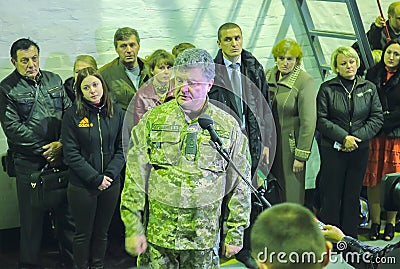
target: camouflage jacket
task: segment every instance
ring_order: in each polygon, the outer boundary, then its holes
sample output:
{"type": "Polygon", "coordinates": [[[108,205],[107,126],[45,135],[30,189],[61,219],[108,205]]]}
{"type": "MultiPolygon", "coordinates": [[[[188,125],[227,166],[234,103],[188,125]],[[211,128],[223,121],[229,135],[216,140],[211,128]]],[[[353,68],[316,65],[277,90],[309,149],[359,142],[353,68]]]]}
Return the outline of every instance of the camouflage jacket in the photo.
{"type": "MultiPolygon", "coordinates": [[[[143,120],[132,130],[131,143],[127,157],[127,166],[125,184],[122,195],[121,210],[122,218],[126,226],[126,237],[145,234],[149,242],[165,248],[181,250],[208,249],[217,245],[220,225],[222,199],[228,192],[228,207],[230,212],[227,221],[228,231],[225,243],[241,247],[243,239],[243,230],[248,227],[251,204],[249,188],[231,167],[210,144],[210,136],[207,130],[202,130],[199,126],[197,118],[191,121],[185,114],[174,100],[154,108],[143,116],[143,120]]],[[[214,128],[223,141],[238,169],[250,181],[250,166],[247,139],[241,132],[238,124],[234,118],[212,104],[207,104],[204,109],[203,113],[210,115],[214,122],[214,128]]]]}

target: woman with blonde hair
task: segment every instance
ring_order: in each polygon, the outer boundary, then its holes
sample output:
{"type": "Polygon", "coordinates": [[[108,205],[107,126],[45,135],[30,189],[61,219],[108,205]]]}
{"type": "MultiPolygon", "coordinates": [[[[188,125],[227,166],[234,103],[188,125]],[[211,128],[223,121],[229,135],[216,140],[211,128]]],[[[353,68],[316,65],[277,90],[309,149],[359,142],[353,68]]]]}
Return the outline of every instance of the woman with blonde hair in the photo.
{"type": "Polygon", "coordinates": [[[277,177],[283,188],[283,192],[281,195],[284,201],[294,202],[303,205],[305,192],[305,162],[309,159],[316,123],[316,102],[315,104],[316,91],[313,78],[306,72],[300,68],[303,53],[300,46],[295,40],[289,39],[283,39],[274,46],[272,51],[276,64],[273,68],[266,70],[266,76],[270,91],[270,98],[272,105],[272,112],[276,127],[277,146],[275,158],[271,170],[273,174],[277,177]]]}
{"type": "Polygon", "coordinates": [[[359,218],[359,199],[363,179],[367,165],[369,146],[369,140],[379,132],[383,122],[382,110],[375,84],[356,75],[360,62],[359,56],[353,48],[342,46],[334,51],[331,58],[331,69],[337,76],[321,84],[317,98],[317,128],[321,136],[320,151],[321,162],[319,187],[321,200],[321,206],[318,216],[322,222],[340,227],[346,234],[356,238],[359,218]]]}
{"type": "Polygon", "coordinates": [[[78,55],[75,60],[73,70],[74,75],[71,77],[65,80],[64,85],[67,94],[71,101],[75,101],[75,90],[74,85],[79,71],[85,68],[90,67],[94,68],[96,70],[98,69],[96,59],[90,55],[86,55],[84,54],[82,55],[78,55]]]}

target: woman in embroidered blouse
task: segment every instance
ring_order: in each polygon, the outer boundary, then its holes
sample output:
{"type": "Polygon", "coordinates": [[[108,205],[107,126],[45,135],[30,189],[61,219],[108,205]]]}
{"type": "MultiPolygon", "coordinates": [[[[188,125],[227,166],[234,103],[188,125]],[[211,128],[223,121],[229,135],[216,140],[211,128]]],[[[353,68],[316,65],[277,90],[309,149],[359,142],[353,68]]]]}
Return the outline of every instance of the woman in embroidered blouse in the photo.
{"type": "MultiPolygon", "coordinates": [[[[400,74],[399,70],[400,62],[400,39],[393,39],[384,47],[380,61],[367,71],[366,78],[375,84],[381,101],[384,118],[384,122],[382,130],[370,143],[370,148],[367,171],[364,180],[364,185],[367,186],[367,193],[372,223],[370,231],[370,240],[377,240],[380,232],[380,223],[381,207],[380,203],[381,181],[385,174],[400,172],[400,80],[400,74]]],[[[392,240],[394,236],[394,230],[397,211],[387,211],[386,224],[383,237],[385,241],[392,240]]]]}
{"type": "Polygon", "coordinates": [[[321,163],[319,188],[321,200],[321,206],[318,216],[322,222],[340,227],[346,234],[356,238],[359,218],[359,197],[361,190],[362,182],[367,165],[369,146],[369,140],[379,132],[383,122],[382,109],[375,85],[371,82],[355,75],[360,64],[360,60],[356,51],[350,47],[339,47],[333,53],[331,59],[331,69],[337,76],[321,84],[317,98],[317,128],[321,136],[320,151],[321,163]]]}
{"type": "Polygon", "coordinates": [[[273,48],[272,53],[276,62],[276,66],[266,71],[266,76],[270,90],[272,105],[272,111],[276,126],[277,140],[277,146],[275,158],[271,170],[274,175],[278,178],[283,190],[281,197],[284,201],[289,201],[304,205],[305,183],[305,163],[309,157],[316,124],[316,102],[315,104],[316,91],[313,79],[307,72],[303,71],[300,67],[303,54],[300,46],[295,40],[289,39],[285,39],[278,42],[273,48]]]}
{"type": "Polygon", "coordinates": [[[145,59],[145,70],[152,79],[151,79],[142,87],[136,92],[134,99],[134,125],[136,125],[145,113],[152,108],[174,98],[174,89],[173,82],[170,80],[172,72],[172,68],[174,63],[174,56],[168,52],[162,49],[158,49],[145,59]]]}

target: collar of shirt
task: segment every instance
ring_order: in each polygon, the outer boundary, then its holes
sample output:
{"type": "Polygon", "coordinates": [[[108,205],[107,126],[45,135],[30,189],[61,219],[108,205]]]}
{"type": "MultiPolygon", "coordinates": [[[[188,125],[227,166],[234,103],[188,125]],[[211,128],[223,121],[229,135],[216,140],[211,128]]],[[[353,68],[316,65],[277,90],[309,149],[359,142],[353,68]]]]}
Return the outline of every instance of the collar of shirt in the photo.
{"type": "MultiPolygon", "coordinates": [[[[232,62],[230,61],[224,57],[223,56],[224,63],[226,67],[229,77],[230,80],[231,78],[233,68],[229,66],[234,62],[232,62]]],[[[240,71],[241,61],[241,57],[240,55],[236,63],[239,65],[239,70],[237,71],[240,71]]],[[[241,79],[240,77],[239,75],[239,79],[241,79]]]]}
{"type": "MultiPolygon", "coordinates": [[[[230,66],[233,62],[230,61],[224,57],[223,58],[225,66],[229,69],[227,70],[231,69],[230,66]]],[[[241,57],[240,55],[238,59],[235,63],[239,64],[240,67],[241,65],[241,57]]]]}
{"type": "Polygon", "coordinates": [[[131,80],[134,85],[134,86],[137,90],[139,88],[140,76],[140,69],[139,65],[131,69],[127,69],[125,66],[125,71],[128,76],[131,80]]]}

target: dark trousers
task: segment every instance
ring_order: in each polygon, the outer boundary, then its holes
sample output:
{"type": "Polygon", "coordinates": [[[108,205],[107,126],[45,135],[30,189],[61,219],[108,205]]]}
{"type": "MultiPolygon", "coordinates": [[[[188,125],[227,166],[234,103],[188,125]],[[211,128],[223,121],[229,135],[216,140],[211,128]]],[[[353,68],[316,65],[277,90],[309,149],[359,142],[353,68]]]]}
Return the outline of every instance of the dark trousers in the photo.
{"type": "Polygon", "coordinates": [[[367,166],[369,147],[358,149],[352,152],[344,152],[338,151],[332,147],[326,147],[322,146],[320,150],[321,154],[321,177],[319,183],[321,206],[318,216],[322,222],[337,226],[347,235],[357,238],[357,231],[359,220],[359,200],[363,179],[367,166]]]}
{"type": "Polygon", "coordinates": [[[89,268],[96,269],[104,267],[104,258],[107,246],[107,237],[109,225],[115,209],[119,193],[120,185],[119,183],[103,191],[89,190],[85,188],[75,186],[69,183],[67,194],[76,226],[76,231],[73,242],[73,247],[74,259],[76,267],[80,269],[85,269],[89,268]]]}
{"type": "MultiPolygon", "coordinates": [[[[27,266],[31,265],[39,266],[41,262],[39,256],[43,231],[43,224],[44,216],[48,211],[42,208],[33,207],[31,201],[31,196],[33,192],[31,185],[30,175],[34,172],[41,170],[46,163],[44,159],[40,157],[33,158],[24,156],[20,154],[15,154],[16,181],[17,185],[17,193],[19,205],[20,225],[20,256],[19,261],[21,266],[27,266]]],[[[68,207],[67,200],[52,210],[58,239],[61,251],[63,262],[68,265],[72,265],[72,240],[74,232],[74,223],[68,207]]]]}
{"type": "Polygon", "coordinates": [[[120,191],[117,202],[116,206],[110,225],[108,233],[108,254],[109,254],[117,258],[122,257],[125,252],[125,226],[122,220],[120,210],[121,198],[121,194],[124,186],[125,172],[126,167],[124,167],[121,171],[120,187],[120,191]]]}
{"type": "MultiPolygon", "coordinates": [[[[259,202],[257,198],[256,198],[254,193],[252,193],[251,196],[251,201],[252,203],[250,217],[250,222],[249,227],[244,230],[243,241],[243,248],[235,255],[236,259],[242,262],[244,262],[251,257],[251,241],[250,243],[251,231],[252,227],[258,215],[262,212],[263,208],[257,204],[259,204],[259,202]]],[[[257,168],[259,168],[255,165],[252,165],[251,171],[252,177],[257,173],[257,168]]],[[[252,163],[258,164],[258,160],[252,163]]]]}

